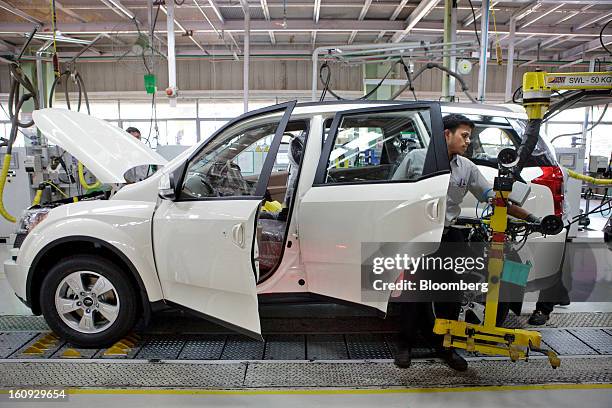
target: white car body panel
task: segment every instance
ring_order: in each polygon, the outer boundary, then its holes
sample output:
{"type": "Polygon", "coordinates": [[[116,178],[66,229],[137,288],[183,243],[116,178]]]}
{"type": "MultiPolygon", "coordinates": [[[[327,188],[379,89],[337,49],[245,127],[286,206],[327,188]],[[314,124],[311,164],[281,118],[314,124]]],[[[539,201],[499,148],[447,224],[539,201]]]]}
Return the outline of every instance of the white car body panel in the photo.
{"type": "MultiPolygon", "coordinates": [[[[260,335],[257,294],[308,292],[368,305],[386,312],[386,301],[375,303],[361,301],[361,279],[355,279],[355,273],[360,274],[361,242],[439,241],[442,234],[448,173],[417,182],[316,187],[312,186],[320,155],[324,120],[340,111],[394,105],[385,102],[378,104],[336,104],[296,106],[291,117],[312,117],[288,235],[293,245],[285,248],[280,267],[266,281],[256,284],[251,261],[253,245],[257,200],[219,200],[180,202],[158,199],[158,184],[161,177],[175,170],[207,141],[201,142],[168,162],[120,129],[99,119],[56,108],[33,112],[36,123],[48,139],[69,151],[104,183],[124,183],[123,173],[135,166],[157,164],[166,166],[147,179],[124,187],[108,201],[89,201],[56,207],[27,237],[19,250],[12,250],[18,261],[7,260],[5,268],[9,282],[19,296],[25,299],[28,270],[37,254],[51,242],[71,236],[89,236],[112,245],[130,260],[142,279],[150,301],[169,300],[260,335]],[[237,246],[232,240],[232,227],[243,224],[244,246],[237,246]],[[428,218],[427,214],[436,200],[439,220],[428,218]],[[339,227],[333,223],[338,220],[354,220],[339,227]]],[[[525,113],[501,107],[453,106],[441,104],[442,113],[488,114],[526,120],[525,113]]],[[[532,184],[532,192],[524,207],[541,217],[553,213],[552,198],[548,187],[532,184]]],[[[464,201],[462,215],[474,215],[475,199],[470,193],[464,201]]],[[[542,174],[540,168],[525,168],[522,175],[529,181],[542,174]]],[[[491,167],[478,166],[490,183],[498,172],[491,167]]],[[[530,240],[563,241],[562,234],[545,239],[534,235],[530,240]]],[[[561,257],[546,255],[551,262],[561,257]]],[[[535,262],[540,263],[541,254],[535,254],[535,262]]]]}
{"type": "Polygon", "coordinates": [[[363,301],[361,276],[362,254],[362,243],[409,242],[439,242],[444,228],[445,201],[450,175],[445,174],[410,183],[385,183],[375,184],[313,187],[301,198],[299,229],[302,258],[308,279],[310,292],[376,308],[386,313],[389,293],[377,301],[363,301]]]}
{"type": "Polygon", "coordinates": [[[131,201],[114,202],[104,201],[89,201],[64,205],[54,208],[44,220],[27,236],[20,249],[16,266],[7,268],[7,277],[18,295],[25,299],[25,284],[29,270],[37,254],[48,245],[58,240],[78,236],[83,236],[97,239],[113,246],[130,260],[142,279],[150,301],[155,301],[163,298],[160,285],[155,268],[151,246],[151,223],[154,207],[154,203],[131,201]]]}
{"type": "Polygon", "coordinates": [[[261,331],[258,310],[258,302],[256,290],[256,278],[253,271],[252,256],[253,242],[255,234],[255,219],[260,204],[260,200],[218,200],[175,202],[163,199],[155,214],[153,236],[158,271],[166,299],[248,331],[260,335],[261,331]]]}
{"type": "Polygon", "coordinates": [[[63,148],[75,157],[103,183],[125,183],[124,174],[133,167],[148,165],[164,165],[168,162],[164,158],[130,135],[123,130],[106,121],[81,113],[59,108],[48,108],[34,111],[32,115],[36,126],[49,141],[63,148]]]}

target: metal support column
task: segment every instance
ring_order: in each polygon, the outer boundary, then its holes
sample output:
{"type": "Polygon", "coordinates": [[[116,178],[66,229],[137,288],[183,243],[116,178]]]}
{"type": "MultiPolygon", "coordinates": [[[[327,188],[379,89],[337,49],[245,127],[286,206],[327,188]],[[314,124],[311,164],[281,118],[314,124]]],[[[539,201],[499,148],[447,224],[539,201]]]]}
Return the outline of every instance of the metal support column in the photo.
{"type": "Polygon", "coordinates": [[[510,102],[512,98],[513,92],[513,81],[514,47],[515,39],[516,23],[516,19],[513,15],[510,20],[510,24],[508,50],[506,73],[505,102],[510,102]]]}
{"type": "Polygon", "coordinates": [[[479,64],[478,95],[478,99],[480,102],[484,102],[485,98],[487,66],[488,40],[489,12],[490,4],[490,0],[482,0],[481,17],[481,47],[479,64]]]}
{"type": "MultiPolygon", "coordinates": [[[[582,129],[582,143],[584,143],[586,149],[587,141],[587,130],[589,126],[590,114],[590,107],[585,107],[584,110],[584,119],[582,129]]],[[[595,68],[595,58],[590,59],[589,68],[589,72],[594,72],[595,68]]],[[[576,144],[576,139],[572,138],[572,145],[576,144]]]]}
{"type": "MultiPolygon", "coordinates": [[[[444,42],[447,44],[456,42],[457,22],[457,0],[445,0],[444,34],[444,42]]],[[[455,79],[443,71],[442,84],[443,96],[444,100],[450,102],[454,100],[455,94],[455,79]]],[[[443,65],[456,73],[456,57],[454,54],[455,46],[445,45],[444,50],[443,65]]]]}
{"type": "MultiPolygon", "coordinates": [[[[174,21],[174,1],[169,1],[166,6],[167,10],[167,25],[168,47],[168,85],[174,92],[176,89],[176,67],[175,44],[174,21]]],[[[173,97],[168,100],[171,107],[176,107],[176,98],[173,97]]]]}
{"type": "Polygon", "coordinates": [[[48,96],[48,89],[50,92],[50,88],[45,80],[48,75],[46,75],[45,63],[43,61],[43,56],[47,49],[54,43],[50,40],[45,42],[43,46],[37,50],[36,55],[36,79],[37,77],[36,85],[38,93],[39,104],[39,108],[41,109],[45,108],[48,96]]]}
{"type": "Polygon", "coordinates": [[[250,47],[250,13],[248,4],[245,0],[241,0],[242,7],[245,15],[244,20],[245,27],[244,30],[244,54],[243,77],[243,106],[244,112],[248,112],[249,94],[249,81],[250,47]]]}

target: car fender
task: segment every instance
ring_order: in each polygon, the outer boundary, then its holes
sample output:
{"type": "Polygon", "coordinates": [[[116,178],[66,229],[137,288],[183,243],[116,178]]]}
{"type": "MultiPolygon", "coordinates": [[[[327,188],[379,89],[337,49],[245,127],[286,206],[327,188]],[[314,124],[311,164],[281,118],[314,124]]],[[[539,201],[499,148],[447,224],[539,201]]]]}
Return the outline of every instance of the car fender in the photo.
{"type": "Polygon", "coordinates": [[[135,278],[141,282],[147,294],[149,303],[163,298],[161,287],[156,271],[152,250],[151,225],[155,203],[138,201],[105,201],[101,200],[64,205],[53,209],[47,218],[37,226],[25,239],[19,251],[18,262],[28,273],[27,284],[28,302],[31,298],[30,285],[36,264],[46,252],[59,244],[71,241],[81,241],[98,243],[111,250],[130,265],[131,272],[136,274],[135,278]]]}

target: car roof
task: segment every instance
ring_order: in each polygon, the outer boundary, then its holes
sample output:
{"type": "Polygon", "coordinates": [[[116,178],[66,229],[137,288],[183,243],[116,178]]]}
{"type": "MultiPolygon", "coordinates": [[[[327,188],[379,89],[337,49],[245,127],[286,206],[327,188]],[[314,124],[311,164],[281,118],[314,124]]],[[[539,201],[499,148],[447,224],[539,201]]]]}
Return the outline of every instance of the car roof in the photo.
{"type": "MultiPolygon", "coordinates": [[[[445,113],[457,113],[482,115],[501,116],[510,118],[527,119],[527,116],[523,107],[515,104],[489,104],[467,103],[440,103],[442,112],[445,113]]],[[[389,106],[404,103],[410,104],[413,101],[326,101],[322,102],[314,102],[298,103],[292,113],[298,115],[307,114],[325,114],[370,107],[389,106]]],[[[428,102],[426,101],[417,101],[420,102],[428,102]]]]}

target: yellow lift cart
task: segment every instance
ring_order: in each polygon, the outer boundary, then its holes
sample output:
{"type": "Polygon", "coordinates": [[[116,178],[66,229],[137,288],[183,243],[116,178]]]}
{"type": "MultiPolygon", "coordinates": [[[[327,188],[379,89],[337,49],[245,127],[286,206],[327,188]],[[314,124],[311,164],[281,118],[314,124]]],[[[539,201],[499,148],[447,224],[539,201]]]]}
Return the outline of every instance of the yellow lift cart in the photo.
{"type": "MultiPolygon", "coordinates": [[[[433,332],[444,336],[444,347],[459,348],[484,354],[508,356],[512,361],[527,359],[530,351],[540,352],[547,355],[553,368],[560,367],[560,361],[554,351],[541,349],[541,335],[538,331],[497,327],[496,321],[501,279],[504,266],[504,249],[508,236],[507,204],[514,180],[518,178],[526,160],[532,153],[536,145],[541,124],[551,105],[551,96],[554,91],[571,90],[582,90],[585,96],[592,91],[605,98],[612,98],[612,72],[550,73],[537,71],[525,73],[523,80],[523,103],[529,119],[524,140],[518,151],[507,149],[499,153],[499,173],[494,182],[493,214],[487,223],[492,237],[488,254],[488,290],[486,298],[484,324],[478,324],[446,319],[436,319],[433,332]]],[[[562,221],[553,216],[547,216],[542,221],[542,225],[531,230],[551,234],[558,233],[562,228],[562,221]]]]}

